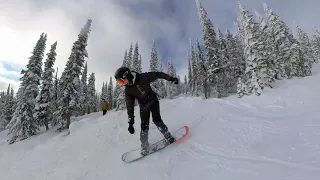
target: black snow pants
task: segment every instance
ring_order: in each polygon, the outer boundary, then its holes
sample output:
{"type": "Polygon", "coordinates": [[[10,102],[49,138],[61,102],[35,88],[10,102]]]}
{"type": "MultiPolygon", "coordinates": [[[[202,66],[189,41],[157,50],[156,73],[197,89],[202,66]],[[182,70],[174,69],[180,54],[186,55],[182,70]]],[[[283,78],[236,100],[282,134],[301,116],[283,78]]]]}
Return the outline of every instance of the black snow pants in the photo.
{"type": "Polygon", "coordinates": [[[166,126],[161,118],[160,111],[160,107],[159,102],[158,100],[154,100],[150,102],[143,106],[140,106],[141,127],[140,137],[141,145],[142,148],[146,148],[149,145],[148,140],[148,136],[150,117],[150,113],[152,113],[152,116],[154,124],[156,125],[159,131],[163,134],[165,138],[169,138],[171,135],[169,131],[168,130],[167,126],[166,126]]]}

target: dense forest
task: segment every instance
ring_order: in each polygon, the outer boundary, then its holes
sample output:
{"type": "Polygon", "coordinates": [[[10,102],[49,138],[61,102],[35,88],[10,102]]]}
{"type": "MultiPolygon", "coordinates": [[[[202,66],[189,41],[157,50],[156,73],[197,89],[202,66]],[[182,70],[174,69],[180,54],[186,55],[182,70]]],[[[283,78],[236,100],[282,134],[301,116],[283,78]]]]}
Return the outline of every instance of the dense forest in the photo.
{"type": "MultiPolygon", "coordinates": [[[[176,85],[160,79],[153,82],[152,87],[160,98],[173,98],[183,95],[210,98],[221,98],[236,94],[240,98],[247,95],[261,95],[265,88],[272,88],[275,81],[280,81],[284,79],[300,78],[312,75],[313,64],[318,62],[320,54],[320,31],[315,28],[313,35],[308,35],[301,27],[296,26],[296,35],[277,14],[267,5],[263,3],[264,11],[261,15],[256,12],[252,14],[244,5],[239,4],[239,15],[234,23],[236,31],[232,33],[231,30],[222,31],[216,28],[209,18],[205,9],[198,0],[196,0],[199,18],[199,24],[202,28],[202,41],[189,39],[190,47],[187,51],[188,74],[183,77],[177,76],[177,71],[171,59],[165,61],[160,58],[155,40],[153,41],[149,57],[142,57],[139,51],[139,42],[131,43],[128,48],[124,48],[124,56],[122,65],[128,67],[137,72],[142,72],[141,63],[150,63],[148,71],[161,71],[179,78],[180,83],[176,85]],[[147,58],[147,62],[142,61],[147,58]]],[[[102,89],[97,91],[94,71],[88,74],[86,58],[90,59],[86,49],[91,29],[92,20],[88,19],[72,46],[71,53],[60,77],[58,77],[58,69],[53,69],[56,59],[56,49],[58,42],[52,44],[45,60],[44,52],[46,48],[47,34],[42,33],[36,43],[27,65],[21,72],[20,85],[16,94],[9,83],[7,91],[0,94],[0,131],[7,130],[10,144],[37,134],[41,127],[50,128],[57,127],[57,132],[68,129],[70,124],[75,117],[100,111],[102,101],[105,97],[110,104],[110,110],[121,110],[125,109],[124,87],[115,83],[113,77],[106,77],[106,81],[102,82],[102,89]]]]}

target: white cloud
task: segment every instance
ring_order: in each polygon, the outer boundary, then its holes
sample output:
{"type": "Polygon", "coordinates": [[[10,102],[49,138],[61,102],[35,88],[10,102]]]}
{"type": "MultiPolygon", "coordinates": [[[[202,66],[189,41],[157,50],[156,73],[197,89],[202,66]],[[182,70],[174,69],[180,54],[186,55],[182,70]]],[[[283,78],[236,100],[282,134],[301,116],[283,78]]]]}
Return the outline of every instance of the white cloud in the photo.
{"type": "Polygon", "coordinates": [[[15,93],[16,93],[19,87],[20,83],[16,81],[8,79],[9,78],[3,77],[0,76],[0,92],[4,91],[8,91],[7,90],[9,83],[11,87],[13,87],[15,93]]]}
{"type": "Polygon", "coordinates": [[[48,33],[48,37],[46,53],[48,52],[52,43],[57,40],[58,41],[57,50],[57,58],[55,67],[59,67],[59,75],[61,75],[71,51],[73,43],[77,38],[78,34],[88,18],[92,18],[92,30],[89,36],[88,47],[87,47],[89,56],[88,60],[88,73],[95,72],[96,76],[96,87],[99,92],[103,81],[109,81],[110,77],[122,63],[125,49],[129,48],[131,42],[139,42],[139,48],[143,61],[143,70],[148,70],[148,66],[151,48],[152,37],[163,36],[166,32],[170,31],[169,35],[176,32],[176,28],[173,22],[167,22],[163,19],[153,23],[159,28],[155,28],[156,32],[148,32],[144,28],[148,26],[148,20],[139,20],[132,17],[125,11],[125,7],[121,7],[113,1],[110,0],[105,2],[99,1],[92,2],[90,1],[83,1],[75,3],[62,1],[53,3],[49,5],[33,4],[27,1],[19,1],[19,3],[13,4],[2,2],[0,14],[0,38],[4,43],[0,43],[0,47],[3,51],[0,55],[0,60],[8,60],[11,62],[25,66],[36,42],[42,32],[48,33]],[[65,6],[60,6],[62,2],[65,6]]]}
{"type": "Polygon", "coordinates": [[[14,91],[17,92],[18,88],[20,83],[17,81],[12,79],[19,79],[20,75],[20,72],[14,71],[9,71],[3,67],[3,66],[0,61],[0,91],[6,91],[9,84],[13,87],[14,91]],[[9,80],[9,77],[13,77],[11,78],[9,80]]]}
{"type": "Polygon", "coordinates": [[[0,60],[0,76],[11,76],[18,79],[20,76],[20,72],[14,71],[9,71],[3,67],[3,63],[2,65],[0,60]]]}

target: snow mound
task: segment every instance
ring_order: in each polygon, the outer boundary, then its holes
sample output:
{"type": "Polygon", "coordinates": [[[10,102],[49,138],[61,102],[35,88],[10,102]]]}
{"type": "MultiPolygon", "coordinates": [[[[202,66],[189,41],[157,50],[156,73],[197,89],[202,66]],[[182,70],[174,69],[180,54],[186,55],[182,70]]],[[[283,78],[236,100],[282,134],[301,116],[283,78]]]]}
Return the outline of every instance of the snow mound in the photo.
{"type": "MultiPolygon", "coordinates": [[[[320,176],[320,105],[320,93],[319,72],[312,77],[281,81],[272,89],[268,89],[259,97],[254,96],[241,98],[231,97],[224,99],[216,99],[204,100],[200,98],[182,97],[172,100],[161,100],[161,113],[164,121],[172,132],[184,125],[190,126],[190,132],[183,142],[168,147],[133,163],[124,163],[121,159],[122,153],[140,147],[139,137],[140,125],[139,108],[135,110],[136,120],[135,128],[136,132],[133,136],[127,131],[128,123],[126,111],[110,111],[104,117],[100,112],[87,115],[72,123],[70,127],[70,134],[54,132],[54,129],[23,141],[8,145],[5,131],[0,133],[0,170],[1,180],[16,180],[20,179],[29,180],[67,180],[76,179],[80,180],[107,179],[117,180],[132,179],[150,179],[154,180],[167,179],[178,180],[195,179],[208,180],[217,179],[222,180],[237,179],[252,180],[299,179],[318,180],[320,176]]],[[[150,142],[155,142],[163,137],[152,122],[150,128],[150,142]]]]}

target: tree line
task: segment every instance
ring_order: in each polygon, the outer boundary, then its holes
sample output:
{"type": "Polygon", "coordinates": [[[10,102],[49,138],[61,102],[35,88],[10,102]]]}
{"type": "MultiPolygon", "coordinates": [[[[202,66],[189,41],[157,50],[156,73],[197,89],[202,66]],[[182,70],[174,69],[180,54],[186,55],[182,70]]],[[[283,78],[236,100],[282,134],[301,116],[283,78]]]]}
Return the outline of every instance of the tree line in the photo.
{"type": "MultiPolygon", "coordinates": [[[[166,98],[171,99],[180,95],[195,96],[201,96],[205,98],[221,98],[236,94],[240,97],[247,95],[261,95],[265,87],[272,88],[275,81],[297,77],[312,76],[312,65],[318,62],[320,55],[320,31],[316,29],[311,38],[301,27],[297,26],[295,36],[287,25],[271,8],[264,4],[264,16],[256,12],[254,16],[243,4],[238,4],[240,11],[237,20],[234,24],[237,32],[233,33],[228,29],[224,34],[220,29],[215,28],[202,4],[196,0],[200,24],[202,28],[202,44],[197,38],[194,42],[189,38],[188,61],[188,73],[184,77],[184,81],[176,85],[161,79],[154,81],[152,87],[160,99],[166,98]]],[[[86,48],[91,28],[92,19],[88,19],[78,35],[77,39],[73,44],[70,55],[61,76],[58,78],[58,70],[53,68],[56,58],[56,52],[57,42],[52,44],[42,70],[44,54],[46,48],[47,34],[42,33],[35,46],[26,66],[21,72],[20,85],[16,95],[9,83],[7,91],[0,92],[0,131],[8,130],[9,144],[25,139],[38,133],[41,127],[49,128],[58,126],[57,132],[68,129],[71,122],[76,117],[100,111],[102,99],[106,99],[110,105],[109,110],[122,110],[126,108],[124,96],[124,87],[114,82],[112,76],[103,81],[101,91],[96,90],[95,72],[88,74],[86,59],[88,55],[86,48]]],[[[171,58],[164,61],[158,52],[155,39],[153,40],[150,54],[148,58],[149,67],[148,71],[164,72],[181,80],[171,58]]],[[[142,56],[139,51],[139,43],[130,44],[128,49],[125,49],[122,65],[140,73],[142,72],[142,56]]]]}

